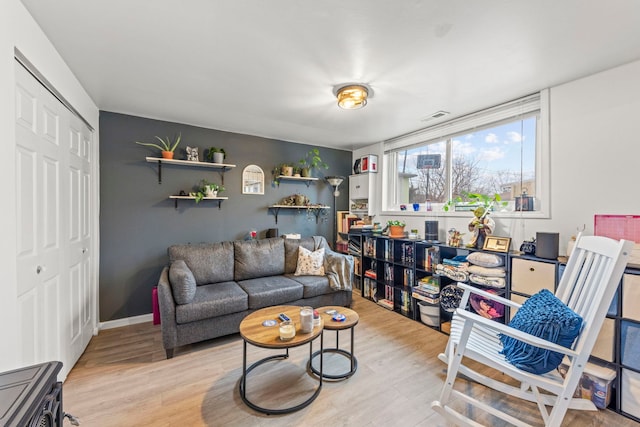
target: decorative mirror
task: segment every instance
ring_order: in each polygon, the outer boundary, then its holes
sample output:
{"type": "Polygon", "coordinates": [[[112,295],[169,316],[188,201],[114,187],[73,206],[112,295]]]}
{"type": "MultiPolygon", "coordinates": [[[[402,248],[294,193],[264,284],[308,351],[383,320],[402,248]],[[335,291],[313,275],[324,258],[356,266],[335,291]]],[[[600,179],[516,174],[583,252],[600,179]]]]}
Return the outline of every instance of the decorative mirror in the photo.
{"type": "Polygon", "coordinates": [[[249,165],[244,168],[242,175],[242,194],[264,195],[264,172],[259,166],[255,165],[249,165]]]}

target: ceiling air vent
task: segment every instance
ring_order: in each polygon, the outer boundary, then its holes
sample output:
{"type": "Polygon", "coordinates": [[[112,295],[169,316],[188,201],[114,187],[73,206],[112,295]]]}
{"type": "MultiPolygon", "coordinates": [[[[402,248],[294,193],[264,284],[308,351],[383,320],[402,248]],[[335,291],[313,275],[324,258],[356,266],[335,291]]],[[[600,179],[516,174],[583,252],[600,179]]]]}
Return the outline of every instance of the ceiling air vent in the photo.
{"type": "Polygon", "coordinates": [[[451,113],[441,110],[438,111],[422,119],[423,122],[435,119],[439,119],[451,113]]]}

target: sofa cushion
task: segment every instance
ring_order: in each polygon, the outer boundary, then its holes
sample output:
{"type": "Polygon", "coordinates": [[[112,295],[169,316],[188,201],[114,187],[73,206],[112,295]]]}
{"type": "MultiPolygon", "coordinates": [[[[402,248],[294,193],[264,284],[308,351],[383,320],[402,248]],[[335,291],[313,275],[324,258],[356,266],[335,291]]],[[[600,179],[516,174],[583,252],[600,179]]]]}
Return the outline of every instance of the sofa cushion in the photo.
{"type": "Polygon", "coordinates": [[[300,283],[303,285],[303,298],[310,298],[322,295],[333,293],[335,291],[331,288],[329,280],[327,276],[300,276],[288,275],[286,276],[300,283]]]}
{"type": "Polygon", "coordinates": [[[168,248],[169,257],[171,262],[180,259],[184,260],[187,265],[192,272],[196,280],[197,285],[202,285],[230,281],[234,280],[234,247],[232,242],[220,242],[222,243],[187,245],[173,245],[168,248]]]}
{"type": "Polygon", "coordinates": [[[215,317],[238,312],[246,311],[248,308],[248,295],[234,282],[222,282],[218,283],[198,286],[194,297],[191,303],[177,306],[176,309],[176,323],[182,324],[215,317]]]}
{"type": "Polygon", "coordinates": [[[172,262],[169,271],[169,276],[172,292],[174,299],[178,305],[190,303],[193,299],[196,293],[196,281],[194,275],[183,260],[177,260],[172,262]]]}
{"type": "Polygon", "coordinates": [[[299,248],[301,246],[311,251],[315,250],[315,243],[313,237],[309,237],[301,239],[281,239],[284,241],[285,255],[285,274],[293,274],[296,270],[298,260],[299,248]]]}
{"type": "Polygon", "coordinates": [[[324,248],[315,251],[311,251],[303,247],[299,247],[298,263],[294,275],[298,276],[305,275],[324,276],[325,273],[324,268],[324,256],[325,252],[324,248]]]}
{"type": "Polygon", "coordinates": [[[260,278],[246,280],[238,282],[239,286],[248,294],[248,301],[249,309],[257,309],[276,305],[285,304],[303,298],[303,285],[300,283],[284,276],[269,276],[260,278]]]}
{"type": "Polygon", "coordinates": [[[284,273],[284,239],[280,238],[272,238],[268,239],[243,241],[238,241],[234,242],[235,269],[235,280],[238,281],[269,276],[280,275],[284,273]]]}

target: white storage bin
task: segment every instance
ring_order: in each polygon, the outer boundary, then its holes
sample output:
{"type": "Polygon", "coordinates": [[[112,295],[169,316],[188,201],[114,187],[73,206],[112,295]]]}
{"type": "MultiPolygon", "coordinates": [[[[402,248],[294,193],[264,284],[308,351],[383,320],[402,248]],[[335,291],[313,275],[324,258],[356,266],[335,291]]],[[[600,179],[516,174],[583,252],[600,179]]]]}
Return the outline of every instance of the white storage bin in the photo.
{"type": "MultiPolygon", "coordinates": [[[[615,379],[616,375],[615,371],[609,368],[591,363],[587,363],[573,397],[580,397],[591,400],[597,408],[604,409],[609,405],[611,397],[611,382],[615,379]]],[[[560,373],[564,375],[568,366],[563,363],[558,368],[560,373]]]]}
{"type": "Polygon", "coordinates": [[[418,303],[420,311],[420,318],[423,323],[429,326],[439,326],[439,319],[440,309],[439,305],[434,305],[423,301],[419,301],[418,303]]]}

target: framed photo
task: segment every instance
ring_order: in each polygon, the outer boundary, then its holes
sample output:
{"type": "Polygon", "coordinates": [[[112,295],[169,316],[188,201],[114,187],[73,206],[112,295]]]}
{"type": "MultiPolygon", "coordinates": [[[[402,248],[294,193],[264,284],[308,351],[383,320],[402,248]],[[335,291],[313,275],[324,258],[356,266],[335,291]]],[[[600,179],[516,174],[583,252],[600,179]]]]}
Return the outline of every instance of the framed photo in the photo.
{"type": "Polygon", "coordinates": [[[484,245],[482,249],[491,251],[507,253],[509,250],[511,238],[507,237],[487,236],[485,240],[484,245]]]}

